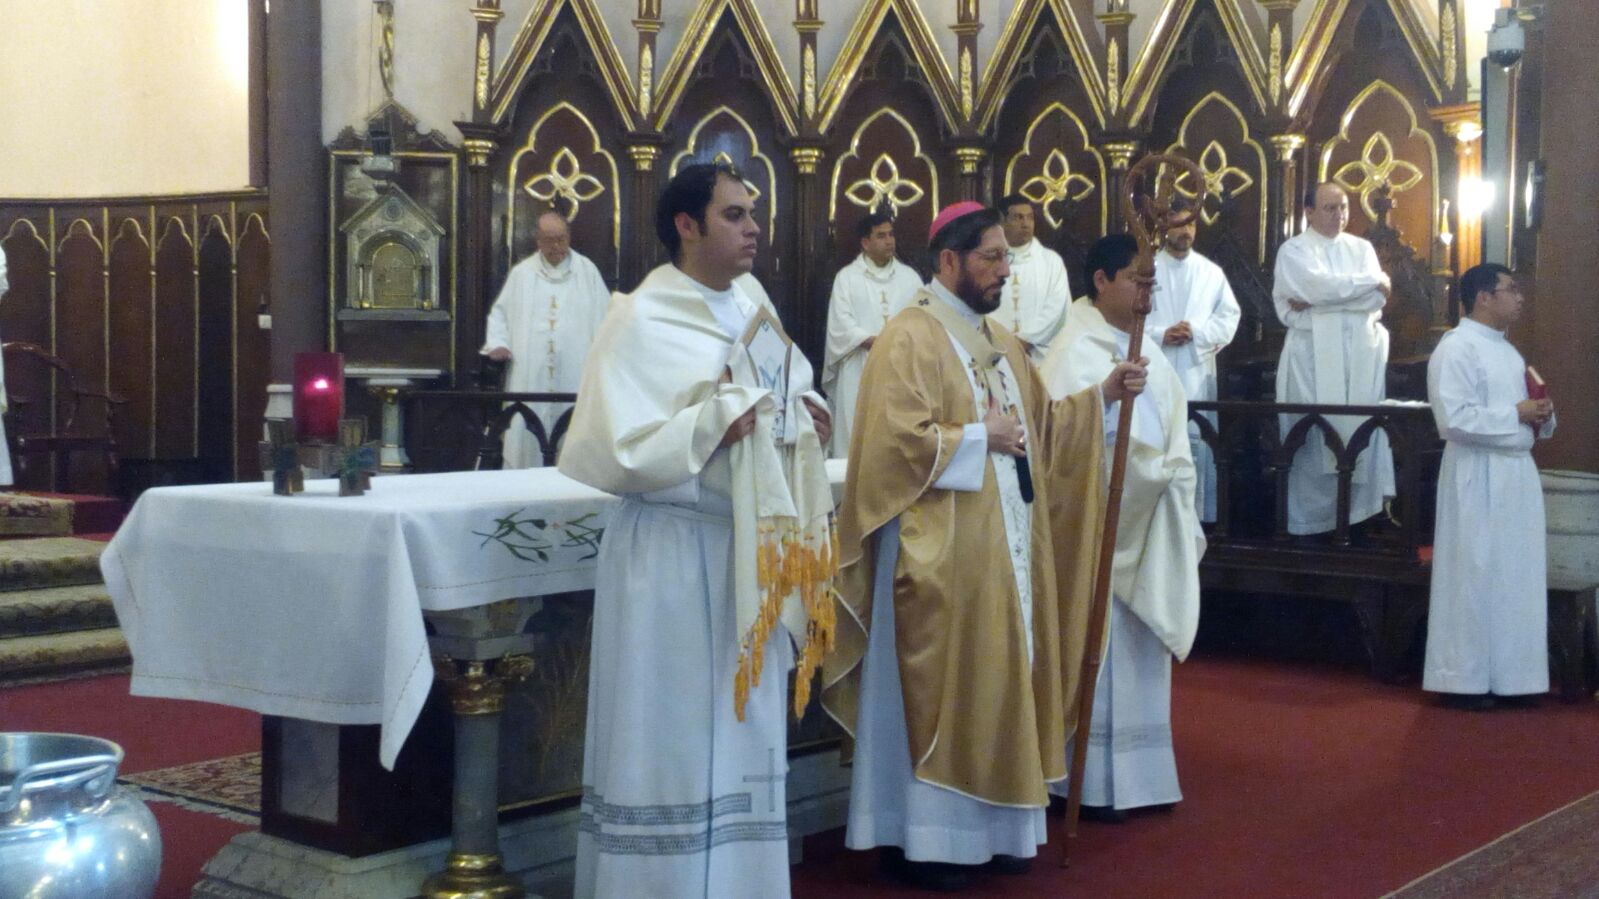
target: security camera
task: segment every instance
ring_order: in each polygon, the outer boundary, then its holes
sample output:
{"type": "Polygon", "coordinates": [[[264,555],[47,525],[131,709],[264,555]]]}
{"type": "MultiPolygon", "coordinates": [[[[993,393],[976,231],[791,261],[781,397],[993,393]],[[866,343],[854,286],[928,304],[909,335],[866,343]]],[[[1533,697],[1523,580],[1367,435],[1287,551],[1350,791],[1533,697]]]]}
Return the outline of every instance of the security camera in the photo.
{"type": "Polygon", "coordinates": [[[1525,51],[1525,34],[1524,29],[1514,9],[1500,7],[1495,12],[1495,22],[1487,37],[1487,55],[1490,61],[1508,71],[1520,61],[1525,51]]]}

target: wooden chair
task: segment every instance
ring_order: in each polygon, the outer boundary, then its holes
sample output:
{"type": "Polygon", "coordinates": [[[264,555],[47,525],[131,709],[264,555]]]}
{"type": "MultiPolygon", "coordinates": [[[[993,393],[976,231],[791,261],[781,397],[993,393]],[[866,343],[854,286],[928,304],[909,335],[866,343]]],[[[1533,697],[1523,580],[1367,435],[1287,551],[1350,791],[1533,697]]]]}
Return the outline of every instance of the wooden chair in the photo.
{"type": "Polygon", "coordinates": [[[5,415],[6,437],[19,484],[32,459],[43,455],[53,463],[52,491],[63,493],[72,492],[71,462],[75,453],[87,452],[102,454],[106,465],[107,489],[114,485],[118,464],[114,426],[115,409],[127,401],[111,393],[84,386],[67,364],[34,343],[10,340],[0,345],[8,386],[9,407],[5,415]],[[84,410],[86,401],[97,401],[102,411],[99,416],[84,410]],[[57,405],[54,418],[51,413],[52,394],[57,405]]]}

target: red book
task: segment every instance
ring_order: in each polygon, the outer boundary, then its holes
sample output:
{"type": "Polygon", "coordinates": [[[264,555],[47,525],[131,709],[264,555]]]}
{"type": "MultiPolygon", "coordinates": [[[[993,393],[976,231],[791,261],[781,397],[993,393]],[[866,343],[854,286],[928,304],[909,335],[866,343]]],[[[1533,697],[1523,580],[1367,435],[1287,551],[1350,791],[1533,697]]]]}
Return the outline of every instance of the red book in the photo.
{"type": "Polygon", "coordinates": [[[1544,400],[1548,398],[1548,389],[1546,383],[1535,369],[1529,365],[1526,370],[1526,382],[1529,399],[1538,400],[1544,400]]]}

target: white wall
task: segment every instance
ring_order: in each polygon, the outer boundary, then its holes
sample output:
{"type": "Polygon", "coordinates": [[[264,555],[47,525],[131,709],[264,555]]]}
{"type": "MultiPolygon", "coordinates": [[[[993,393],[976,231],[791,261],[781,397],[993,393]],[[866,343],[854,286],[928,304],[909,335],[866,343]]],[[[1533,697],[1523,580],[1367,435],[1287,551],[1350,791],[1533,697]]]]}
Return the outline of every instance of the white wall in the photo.
{"type": "Polygon", "coordinates": [[[245,187],[248,181],[248,61],[247,4],[241,0],[0,0],[0,197],[60,198],[213,191],[245,187]]]}
{"type": "MultiPolygon", "coordinates": [[[[468,0],[395,0],[395,99],[416,117],[422,133],[437,130],[458,145],[461,139],[452,122],[470,118],[476,24],[468,0]]],[[[323,111],[323,142],[330,142],[348,125],[363,131],[366,118],[382,102],[383,90],[377,67],[378,21],[371,0],[322,0],[323,111]]],[[[514,32],[501,25],[502,41],[514,40],[514,32]]]]}

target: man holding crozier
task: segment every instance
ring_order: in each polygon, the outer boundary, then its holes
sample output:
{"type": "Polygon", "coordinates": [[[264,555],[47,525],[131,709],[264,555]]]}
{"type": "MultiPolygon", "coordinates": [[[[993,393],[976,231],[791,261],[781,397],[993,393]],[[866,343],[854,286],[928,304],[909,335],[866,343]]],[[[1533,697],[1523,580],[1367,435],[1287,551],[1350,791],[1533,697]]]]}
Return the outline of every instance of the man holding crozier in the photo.
{"type": "MultiPolygon", "coordinates": [[[[1123,233],[1101,238],[1090,250],[1083,278],[1089,294],[1075,302],[1067,325],[1041,369],[1051,396],[1062,397],[1101,382],[1120,360],[1139,354],[1149,359],[1147,388],[1134,402],[1113,564],[1106,638],[1092,712],[1082,791],[1084,816],[1118,821],[1129,808],[1172,805],[1181,800],[1170,723],[1172,658],[1185,659],[1196,636],[1199,613],[1198,565],[1206,544],[1195,508],[1196,472],[1190,453],[1185,385],[1156,343],[1158,328],[1144,331],[1144,346],[1135,354],[1128,349],[1141,292],[1148,289],[1137,276],[1138,241],[1123,233]]],[[[1103,411],[1107,464],[1117,436],[1120,408],[1111,404],[1103,411]]],[[[1065,797],[1068,784],[1051,784],[1051,792],[1065,797]]],[[[1155,297],[1168,296],[1156,283],[1155,297]]]]}

